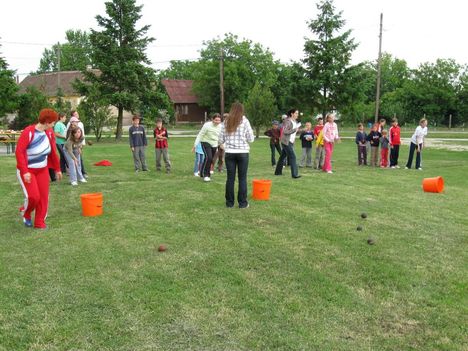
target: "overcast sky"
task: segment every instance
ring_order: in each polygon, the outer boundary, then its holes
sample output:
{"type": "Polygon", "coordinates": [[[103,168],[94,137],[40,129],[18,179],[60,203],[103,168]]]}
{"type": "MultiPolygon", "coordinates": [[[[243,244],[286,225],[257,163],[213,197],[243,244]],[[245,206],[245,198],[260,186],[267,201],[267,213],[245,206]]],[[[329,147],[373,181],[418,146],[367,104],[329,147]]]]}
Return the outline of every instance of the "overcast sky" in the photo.
{"type": "MultiPolygon", "coordinates": [[[[148,55],[154,68],[166,68],[169,60],[182,59],[197,59],[203,42],[230,32],[258,43],[271,50],[276,58],[285,63],[303,58],[304,37],[312,36],[306,23],[317,16],[316,0],[261,1],[257,0],[238,0],[234,1],[220,0],[137,0],[137,4],[143,4],[143,16],[138,25],[150,24],[151,28],[148,34],[157,39],[148,49],[148,55]]],[[[461,64],[468,64],[467,26],[468,0],[335,0],[334,4],[346,21],[345,29],[352,29],[352,35],[359,44],[353,55],[353,63],[376,59],[378,54],[379,16],[383,12],[383,45],[382,50],[407,61],[412,69],[425,62],[434,62],[438,58],[452,58],[461,64]]],[[[97,14],[105,15],[104,1],[94,0],[12,0],[3,2],[0,14],[0,55],[6,59],[11,69],[16,70],[22,80],[29,72],[37,70],[44,49],[59,41],[64,42],[65,30],[70,29],[98,29],[95,18],[97,14]]]]}

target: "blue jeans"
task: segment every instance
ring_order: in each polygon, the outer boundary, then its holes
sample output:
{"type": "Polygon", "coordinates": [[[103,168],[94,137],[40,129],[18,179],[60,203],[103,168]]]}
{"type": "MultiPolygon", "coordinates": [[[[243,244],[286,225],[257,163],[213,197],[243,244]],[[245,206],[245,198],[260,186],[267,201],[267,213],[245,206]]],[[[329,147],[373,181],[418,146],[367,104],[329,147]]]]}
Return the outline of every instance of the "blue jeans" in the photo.
{"type": "Polygon", "coordinates": [[[69,166],[69,176],[70,182],[77,182],[75,181],[84,179],[84,177],[82,173],[81,162],[81,155],[76,155],[74,156],[77,158],[77,162],[76,166],[75,163],[73,159],[67,151],[65,151],[64,154],[66,158],[67,162],[69,166]]]}
{"type": "MultiPolygon", "coordinates": [[[[411,168],[414,154],[415,150],[418,149],[418,145],[417,145],[412,142],[411,141],[409,153],[409,157],[406,166],[407,168],[411,168]]],[[[417,152],[416,155],[416,169],[420,168],[421,166],[421,160],[422,144],[420,144],[419,147],[420,152],[417,152]]]]}
{"type": "Polygon", "coordinates": [[[227,172],[226,188],[225,192],[226,206],[229,207],[234,207],[234,189],[236,173],[236,167],[238,174],[239,182],[237,200],[238,200],[239,208],[244,208],[248,206],[247,195],[247,174],[249,159],[249,153],[225,153],[225,161],[227,172]]]}
{"type": "Polygon", "coordinates": [[[296,161],[296,158],[294,150],[294,144],[290,143],[288,145],[282,144],[281,143],[282,148],[282,152],[279,160],[278,161],[275,171],[275,175],[282,175],[283,163],[286,158],[288,159],[290,164],[291,172],[292,177],[297,177],[298,175],[298,169],[296,161]]]}
{"type": "Polygon", "coordinates": [[[204,154],[195,153],[194,169],[193,172],[195,173],[199,172],[201,175],[201,169],[203,162],[204,158],[204,154]]]}

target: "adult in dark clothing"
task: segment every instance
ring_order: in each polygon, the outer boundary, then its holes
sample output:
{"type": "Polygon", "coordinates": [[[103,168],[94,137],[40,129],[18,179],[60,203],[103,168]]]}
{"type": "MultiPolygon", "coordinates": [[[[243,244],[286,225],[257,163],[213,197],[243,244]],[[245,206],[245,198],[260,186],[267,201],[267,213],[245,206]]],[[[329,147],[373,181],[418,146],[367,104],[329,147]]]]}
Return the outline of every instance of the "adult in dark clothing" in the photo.
{"type": "Polygon", "coordinates": [[[283,122],[283,129],[280,141],[282,149],[282,152],[275,169],[275,175],[282,175],[283,165],[284,160],[287,158],[289,159],[291,171],[292,178],[298,178],[302,177],[298,173],[298,167],[296,161],[296,156],[294,150],[294,144],[296,133],[299,131],[300,123],[296,123],[299,113],[298,109],[293,109],[288,111],[287,118],[283,122]]]}

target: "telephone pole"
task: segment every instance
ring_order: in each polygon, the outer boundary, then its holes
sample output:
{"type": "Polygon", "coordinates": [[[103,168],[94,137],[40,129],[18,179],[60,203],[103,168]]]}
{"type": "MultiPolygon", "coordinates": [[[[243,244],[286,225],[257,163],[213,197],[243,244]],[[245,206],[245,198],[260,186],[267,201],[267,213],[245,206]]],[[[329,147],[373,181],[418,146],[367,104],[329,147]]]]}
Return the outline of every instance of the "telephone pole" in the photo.
{"type": "Polygon", "coordinates": [[[377,76],[376,93],[375,114],[375,122],[378,122],[379,114],[380,91],[381,77],[381,59],[382,37],[382,29],[383,17],[383,13],[381,13],[380,16],[380,24],[379,45],[379,49],[377,67],[377,76]]]}
{"type": "Polygon", "coordinates": [[[224,112],[224,57],[223,50],[224,49],[220,48],[220,110],[221,118],[223,118],[224,112]]]}
{"type": "Polygon", "coordinates": [[[61,69],[61,52],[60,43],[58,43],[57,48],[57,66],[58,70],[57,77],[57,88],[60,89],[61,89],[61,79],[60,75],[61,69]]]}

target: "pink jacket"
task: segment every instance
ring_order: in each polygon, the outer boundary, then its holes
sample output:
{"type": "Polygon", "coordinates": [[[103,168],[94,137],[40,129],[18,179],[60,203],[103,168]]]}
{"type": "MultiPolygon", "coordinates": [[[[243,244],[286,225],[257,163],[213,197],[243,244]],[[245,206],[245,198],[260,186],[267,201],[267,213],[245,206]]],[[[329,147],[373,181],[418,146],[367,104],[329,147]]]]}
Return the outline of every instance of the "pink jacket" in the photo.
{"type": "Polygon", "coordinates": [[[332,122],[334,123],[326,122],[323,129],[323,136],[325,141],[331,143],[332,143],[336,140],[339,139],[338,130],[336,123],[332,122]]]}

